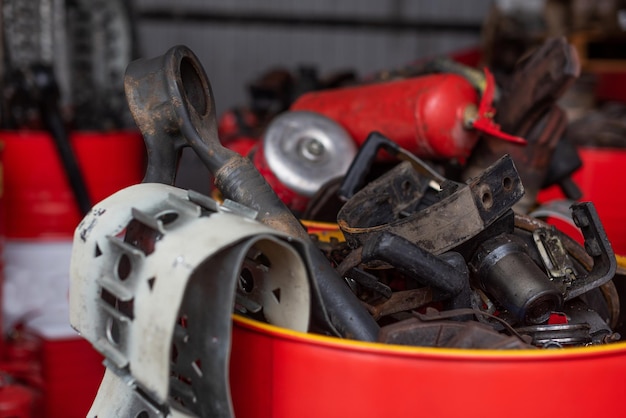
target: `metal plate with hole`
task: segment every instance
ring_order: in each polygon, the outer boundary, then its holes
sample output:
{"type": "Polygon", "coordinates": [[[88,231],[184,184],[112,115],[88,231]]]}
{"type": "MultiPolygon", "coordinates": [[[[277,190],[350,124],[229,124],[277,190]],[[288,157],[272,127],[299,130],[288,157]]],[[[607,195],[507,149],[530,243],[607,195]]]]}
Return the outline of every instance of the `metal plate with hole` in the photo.
{"type": "Polygon", "coordinates": [[[513,162],[508,156],[504,156],[481,174],[455,190],[442,191],[445,195],[438,201],[424,209],[411,213],[404,213],[398,209],[411,203],[416,197],[421,198],[421,194],[397,192],[390,186],[391,182],[397,183],[399,178],[406,178],[408,182],[407,190],[413,187],[420,191],[419,183],[427,181],[417,173],[407,171],[410,167],[407,162],[400,164],[380,178],[371,183],[356,194],[342,207],[338,214],[338,223],[351,245],[357,246],[367,241],[370,235],[388,231],[401,236],[435,254],[441,254],[465,242],[486,228],[513,206],[522,196],[524,192],[522,184],[513,162]]]}

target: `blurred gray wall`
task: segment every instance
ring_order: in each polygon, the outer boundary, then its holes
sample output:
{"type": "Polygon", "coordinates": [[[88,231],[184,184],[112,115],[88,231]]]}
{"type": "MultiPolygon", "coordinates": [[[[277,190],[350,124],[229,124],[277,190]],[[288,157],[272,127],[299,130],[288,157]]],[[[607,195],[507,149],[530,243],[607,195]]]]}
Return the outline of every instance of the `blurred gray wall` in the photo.
{"type": "Polygon", "coordinates": [[[353,69],[360,75],[409,63],[417,58],[444,53],[475,45],[479,42],[479,33],[475,31],[423,31],[410,29],[329,27],[310,25],[302,27],[263,23],[244,23],[219,21],[193,22],[182,19],[156,19],[148,17],[150,11],[166,9],[183,14],[190,12],[238,14],[255,14],[288,16],[329,16],[352,19],[401,19],[405,21],[442,22],[481,25],[492,0],[318,0],[308,1],[286,0],[135,0],[135,8],[139,17],[138,21],[139,53],[146,58],[162,54],[172,45],[184,44],[190,47],[198,56],[205,67],[213,87],[218,113],[234,105],[246,103],[246,84],[264,71],[276,66],[283,66],[293,70],[300,64],[314,64],[322,75],[336,70],[353,69]]]}

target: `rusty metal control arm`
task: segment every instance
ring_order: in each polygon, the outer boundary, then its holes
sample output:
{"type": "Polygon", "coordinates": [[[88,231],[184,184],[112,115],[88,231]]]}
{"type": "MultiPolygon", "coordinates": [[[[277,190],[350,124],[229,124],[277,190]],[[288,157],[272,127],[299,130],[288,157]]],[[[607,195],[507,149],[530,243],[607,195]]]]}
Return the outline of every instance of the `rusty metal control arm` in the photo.
{"type": "Polygon", "coordinates": [[[313,277],[313,285],[320,289],[314,293],[313,303],[317,318],[315,322],[321,323],[326,333],[345,337],[371,341],[376,340],[379,327],[319,251],[309,240],[307,233],[301,224],[278,197],[249,160],[222,146],[217,135],[215,108],[211,86],[202,66],[191,50],[183,46],[175,46],[162,56],[147,60],[138,60],[129,64],[125,77],[125,89],[131,112],[144,137],[148,153],[148,166],[144,182],[157,182],[173,184],[180,150],[187,145],[191,147],[214,177],[216,185],[224,197],[258,211],[258,220],[267,225],[305,241],[313,277]]]}

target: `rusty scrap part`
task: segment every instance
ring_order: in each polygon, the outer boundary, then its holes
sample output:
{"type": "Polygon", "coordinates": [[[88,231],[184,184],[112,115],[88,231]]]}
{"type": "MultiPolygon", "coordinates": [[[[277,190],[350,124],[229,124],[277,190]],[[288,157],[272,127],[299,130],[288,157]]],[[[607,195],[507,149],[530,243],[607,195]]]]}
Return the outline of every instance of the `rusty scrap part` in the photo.
{"type": "MultiPolygon", "coordinates": [[[[564,295],[566,301],[572,299],[606,283],[612,279],[617,269],[617,262],[613,250],[593,204],[588,201],[571,205],[572,217],[575,223],[581,231],[585,240],[584,248],[570,237],[560,232],[560,237],[564,247],[572,257],[582,264],[589,271],[580,274],[574,279],[564,295]]],[[[515,226],[526,231],[533,232],[540,228],[551,228],[551,226],[538,219],[516,214],[515,219],[515,226]]]]}
{"type": "MultiPolygon", "coordinates": [[[[532,348],[521,337],[509,336],[499,333],[488,326],[474,321],[460,322],[456,321],[430,320],[420,320],[428,315],[423,315],[418,318],[412,318],[382,327],[379,337],[379,341],[384,343],[416,346],[479,349],[525,349],[532,348]]],[[[455,312],[459,315],[464,315],[466,312],[455,312]]]]}
{"type": "MultiPolygon", "coordinates": [[[[593,260],[585,251],[583,247],[572,238],[561,231],[557,229],[557,233],[559,234],[565,248],[572,256],[588,270],[591,270],[593,264],[593,260]]],[[[538,229],[549,229],[553,226],[538,218],[523,214],[515,213],[514,217],[515,227],[531,233],[538,229]]]]}
{"type": "Polygon", "coordinates": [[[362,247],[359,247],[350,252],[336,269],[339,275],[343,276],[346,275],[349,270],[358,266],[362,261],[362,247]]]}
{"type": "Polygon", "coordinates": [[[468,315],[472,315],[479,319],[483,317],[493,320],[501,325],[509,332],[523,342],[527,342],[527,339],[516,331],[507,321],[493,314],[479,309],[471,308],[462,308],[446,311],[438,311],[434,309],[427,309],[425,314],[416,311],[412,312],[412,315],[420,320],[425,322],[450,319],[468,315]]]}
{"type": "Polygon", "coordinates": [[[555,154],[567,125],[567,118],[564,111],[559,106],[554,106],[534,125],[527,136],[529,145],[525,147],[519,147],[513,150],[501,148],[499,152],[495,151],[497,156],[508,152],[520,168],[519,172],[525,189],[525,196],[514,206],[514,210],[527,214],[535,204],[538,192],[543,187],[551,165],[561,157],[555,154]]]}
{"type": "Polygon", "coordinates": [[[532,338],[532,344],[542,348],[561,348],[565,346],[578,346],[592,344],[592,339],[590,333],[590,325],[586,323],[581,323],[571,324],[547,324],[518,328],[517,331],[532,338]]]}
{"type": "Polygon", "coordinates": [[[502,100],[498,103],[494,120],[501,126],[502,131],[525,138],[528,144],[523,147],[506,143],[490,136],[483,137],[473,150],[463,173],[463,179],[471,178],[505,154],[510,154],[518,168],[526,193],[521,202],[516,206],[515,210],[526,214],[536,200],[536,195],[544,183],[553,158],[560,158],[553,154],[566,126],[566,119],[562,111],[555,103],[580,74],[580,63],[574,48],[563,38],[556,38],[547,41],[516,69],[509,84],[504,90],[502,100]]]}
{"type": "Polygon", "coordinates": [[[342,177],[338,177],[325,183],[311,198],[302,214],[301,219],[332,223],[336,223],[336,215],[341,207],[344,203],[339,197],[337,192],[342,182],[342,177]]]}
{"type": "Polygon", "coordinates": [[[615,274],[617,263],[613,250],[594,206],[592,202],[585,202],[572,205],[571,209],[574,222],[582,232],[584,239],[584,248],[587,254],[593,258],[593,266],[588,275],[577,278],[566,296],[566,300],[580,295],[611,280],[615,274]]]}
{"type": "Polygon", "coordinates": [[[626,124],[624,119],[626,106],[623,102],[612,101],[603,104],[599,104],[592,109],[586,111],[584,115],[570,123],[568,131],[568,136],[573,144],[580,146],[589,146],[607,148],[622,148],[626,147],[626,124]]]}
{"type": "Polygon", "coordinates": [[[561,324],[543,324],[526,327],[516,328],[516,331],[522,334],[530,336],[534,345],[544,348],[551,348],[567,346],[585,346],[591,344],[604,344],[620,340],[620,335],[612,331],[605,321],[596,311],[589,309],[588,305],[579,299],[575,299],[568,302],[563,310],[563,314],[567,316],[569,323],[561,324]]]}
{"type": "Polygon", "coordinates": [[[455,189],[444,189],[441,199],[424,209],[407,213],[419,203],[428,180],[414,171],[408,162],[401,163],[354,195],[342,208],[338,214],[338,223],[350,245],[356,247],[364,244],[375,235],[384,232],[390,232],[406,239],[436,255],[441,254],[471,239],[501,216],[523,196],[523,187],[514,164],[508,156],[504,156],[477,177],[455,189]]]}
{"type": "Polygon", "coordinates": [[[144,137],[148,154],[148,165],[144,182],[174,183],[178,158],[181,149],[189,145],[215,177],[216,184],[224,197],[247,206],[259,212],[259,221],[300,238],[309,237],[297,219],[293,217],[249,161],[238,154],[222,146],[217,135],[214,99],[209,81],[197,57],[187,47],[179,46],[170,49],[165,55],[148,60],[137,60],[128,65],[125,78],[125,89],[131,112],[144,137]]]}
{"type": "Polygon", "coordinates": [[[546,188],[557,184],[566,198],[572,200],[578,201],[582,198],[583,194],[581,190],[573,180],[571,176],[582,167],[583,164],[578,149],[570,139],[569,135],[571,128],[568,123],[566,130],[558,141],[554,150],[541,188],[546,188]]]}
{"type": "Polygon", "coordinates": [[[533,231],[532,236],[544,267],[550,280],[558,284],[564,294],[578,274],[577,268],[574,262],[565,249],[559,235],[554,228],[547,229],[540,228],[533,231]]]}
{"type": "Polygon", "coordinates": [[[486,137],[481,140],[471,155],[463,174],[464,178],[469,178],[476,175],[503,155],[509,154],[515,163],[524,186],[525,193],[521,200],[513,207],[517,212],[527,213],[536,201],[537,194],[544,184],[553,155],[558,143],[564,132],[567,124],[565,113],[558,107],[554,106],[538,120],[525,137],[528,143],[525,147],[515,146],[503,141],[486,137]]]}
{"type": "Polygon", "coordinates": [[[511,234],[502,234],[482,242],[469,264],[472,275],[476,286],[490,295],[504,307],[520,322],[528,324],[539,324],[547,321],[551,313],[560,309],[563,302],[563,297],[561,291],[546,275],[532,259],[528,253],[524,243],[519,237],[511,234]]]}
{"type": "Polygon", "coordinates": [[[127,67],[125,79],[126,94],[132,114],[144,137],[148,154],[148,165],[144,182],[159,182],[171,184],[175,181],[177,160],[183,146],[190,146],[213,175],[216,185],[224,197],[258,211],[258,220],[269,226],[303,240],[309,268],[312,276],[314,321],[323,332],[363,340],[374,340],[378,332],[378,326],[358,300],[345,285],[326,259],[310,240],[306,231],[275,193],[249,160],[222,146],[218,138],[214,99],[209,81],[201,64],[191,50],[183,46],[175,46],[162,56],[147,60],[136,60],[127,67]]]}
{"type": "Polygon", "coordinates": [[[433,301],[432,289],[428,287],[413,289],[395,292],[386,300],[378,304],[373,305],[365,303],[365,305],[375,320],[378,320],[382,317],[393,314],[417,309],[433,301]]]}
{"type": "Polygon", "coordinates": [[[503,131],[522,136],[526,136],[535,124],[575,81],[580,74],[580,62],[575,48],[563,37],[548,40],[534,52],[516,68],[508,85],[504,87],[502,98],[498,104],[495,120],[501,127],[503,131]]]}

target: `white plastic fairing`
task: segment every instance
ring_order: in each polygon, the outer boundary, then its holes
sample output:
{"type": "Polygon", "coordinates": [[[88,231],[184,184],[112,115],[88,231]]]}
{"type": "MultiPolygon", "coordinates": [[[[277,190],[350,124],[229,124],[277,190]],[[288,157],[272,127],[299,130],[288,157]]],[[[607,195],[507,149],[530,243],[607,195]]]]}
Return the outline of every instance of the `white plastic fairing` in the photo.
{"type": "Polygon", "coordinates": [[[246,208],[238,213],[236,205],[221,211],[221,206],[212,201],[210,205],[183,190],[160,184],[139,184],[120,191],[96,205],[75,231],[70,271],[70,323],[107,358],[107,373],[89,415],[101,418],[119,416],[156,417],[232,415],[227,375],[231,325],[230,315],[237,299],[249,306],[260,306],[262,316],[272,324],[300,331],[308,330],[311,299],[307,268],[300,255],[291,245],[291,238],[252,219],[255,213],[246,208]]]}

